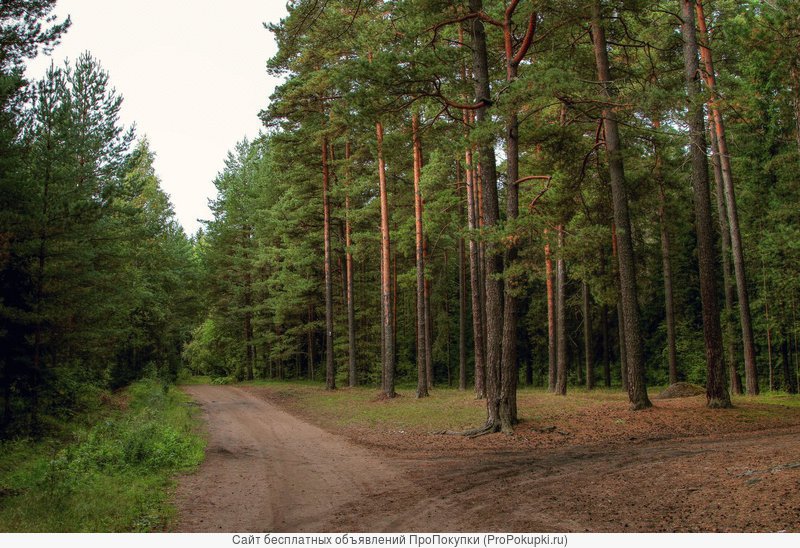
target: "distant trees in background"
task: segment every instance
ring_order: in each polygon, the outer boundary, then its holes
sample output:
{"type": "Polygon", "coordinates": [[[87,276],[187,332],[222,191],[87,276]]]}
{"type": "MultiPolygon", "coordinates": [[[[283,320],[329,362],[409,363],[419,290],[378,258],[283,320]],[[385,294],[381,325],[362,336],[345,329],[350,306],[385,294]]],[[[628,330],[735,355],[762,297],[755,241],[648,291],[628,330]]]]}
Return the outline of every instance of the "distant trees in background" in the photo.
{"type": "Polygon", "coordinates": [[[759,385],[796,391],[798,270],[797,223],[800,109],[800,11],[790,2],[464,1],[292,2],[287,18],[272,27],[280,48],[268,67],[285,79],[262,114],[268,131],[253,143],[242,143],[219,178],[215,217],[199,241],[208,279],[210,315],[189,348],[203,359],[189,362],[199,370],[247,377],[240,364],[253,362],[256,376],[320,379],[332,344],[337,382],[348,382],[354,362],[357,383],[376,384],[414,382],[421,398],[435,385],[456,385],[465,356],[467,375],[489,407],[489,429],[508,429],[517,417],[513,395],[518,380],[566,393],[568,384],[615,383],[628,390],[633,408],[649,406],[646,385],[688,380],[708,385],[709,405],[729,405],[729,391],[757,393],[759,385]],[[753,344],[747,337],[747,318],[752,317],[753,344]],[[741,315],[743,332],[730,328],[741,315]]]}

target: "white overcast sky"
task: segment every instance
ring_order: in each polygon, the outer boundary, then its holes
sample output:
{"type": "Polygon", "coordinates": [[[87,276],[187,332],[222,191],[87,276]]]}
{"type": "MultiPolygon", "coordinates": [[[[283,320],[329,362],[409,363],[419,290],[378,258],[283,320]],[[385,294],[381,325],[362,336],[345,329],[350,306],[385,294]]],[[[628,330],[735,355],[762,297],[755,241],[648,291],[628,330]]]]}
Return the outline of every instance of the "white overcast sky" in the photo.
{"type": "MultiPolygon", "coordinates": [[[[272,34],[263,27],[263,22],[278,22],[286,13],[285,0],[58,0],[55,13],[62,19],[68,14],[72,16],[72,25],[51,57],[58,65],[88,49],[110,75],[111,83],[124,98],[122,120],[127,125],[136,122],[138,137],[146,135],[157,156],[155,166],[164,190],[170,195],[178,220],[190,235],[200,226],[196,219],[209,219],[208,200],[215,195],[213,179],[223,167],[227,152],[244,137],[254,138],[262,126],[256,114],[265,107],[277,81],[266,74],[266,62],[276,51],[272,34]]],[[[27,75],[32,79],[42,77],[51,60],[41,55],[29,65],[27,75]]]]}

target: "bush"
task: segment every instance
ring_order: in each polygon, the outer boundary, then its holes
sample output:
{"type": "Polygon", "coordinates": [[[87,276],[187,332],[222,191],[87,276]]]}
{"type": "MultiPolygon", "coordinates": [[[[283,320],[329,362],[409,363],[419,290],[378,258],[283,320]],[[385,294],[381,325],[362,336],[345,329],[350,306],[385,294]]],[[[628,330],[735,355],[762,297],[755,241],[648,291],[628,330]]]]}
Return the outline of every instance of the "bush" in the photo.
{"type": "Polygon", "coordinates": [[[0,531],[146,531],[166,527],[171,511],[167,495],[171,485],[170,479],[175,473],[193,468],[203,460],[204,441],[195,433],[195,420],[183,394],[176,390],[165,390],[160,382],[151,380],[136,383],[126,391],[127,403],[106,411],[90,426],[73,431],[71,442],[53,440],[36,442],[28,441],[8,442],[0,445],[0,491],[15,494],[0,506],[0,531]]]}

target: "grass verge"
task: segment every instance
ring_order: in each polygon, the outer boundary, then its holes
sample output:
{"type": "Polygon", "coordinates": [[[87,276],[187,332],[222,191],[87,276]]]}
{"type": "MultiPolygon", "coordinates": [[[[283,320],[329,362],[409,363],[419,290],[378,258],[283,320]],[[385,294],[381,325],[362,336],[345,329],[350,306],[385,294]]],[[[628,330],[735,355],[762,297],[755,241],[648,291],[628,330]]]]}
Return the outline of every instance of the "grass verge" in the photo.
{"type": "MultiPolygon", "coordinates": [[[[556,396],[545,389],[523,387],[517,395],[520,422],[512,439],[504,435],[490,443],[494,446],[523,447],[559,447],[572,444],[627,443],[634,441],[732,434],[800,426],[800,397],[774,393],[755,397],[734,397],[734,409],[714,410],[705,408],[705,396],[654,401],[654,407],[645,411],[630,412],[626,394],[618,389],[596,389],[591,391],[571,386],[567,396],[556,396]]],[[[483,425],[486,415],[486,400],[476,400],[473,392],[442,388],[434,390],[430,398],[416,399],[413,387],[399,387],[397,398],[390,400],[381,397],[374,387],[343,388],[327,392],[320,384],[257,381],[244,384],[245,388],[316,424],[359,440],[370,437],[372,443],[398,447],[410,436],[420,445],[430,444],[441,438],[428,435],[443,430],[462,431],[483,425]],[[382,436],[385,440],[371,439],[382,436]]],[[[656,394],[660,391],[655,387],[650,393],[656,394]]]]}
{"type": "Polygon", "coordinates": [[[93,424],[86,426],[74,426],[68,435],[58,439],[10,441],[0,444],[0,532],[141,532],[165,530],[175,514],[170,502],[176,474],[196,467],[203,459],[204,441],[197,433],[197,420],[187,397],[175,388],[165,388],[156,381],[141,381],[129,387],[120,397],[109,398],[93,424]]]}

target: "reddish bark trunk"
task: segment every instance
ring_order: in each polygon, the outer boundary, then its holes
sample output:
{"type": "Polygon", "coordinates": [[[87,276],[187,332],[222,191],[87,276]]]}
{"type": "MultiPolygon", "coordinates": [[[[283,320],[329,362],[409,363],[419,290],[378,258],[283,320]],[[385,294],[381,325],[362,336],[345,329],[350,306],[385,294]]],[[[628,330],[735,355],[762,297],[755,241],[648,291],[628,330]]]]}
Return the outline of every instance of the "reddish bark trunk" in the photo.
{"type": "Polygon", "coordinates": [[[703,104],[700,91],[698,51],[694,12],[694,0],[681,0],[683,41],[688,104],[688,122],[690,134],[690,152],[692,163],[692,181],[694,201],[703,326],[707,365],[706,387],[708,407],[730,407],[731,403],[726,381],[722,353],[722,335],[717,298],[715,259],[716,255],[713,235],[708,174],[708,165],[703,104]]]}
{"type": "MultiPolygon", "coordinates": [[[[731,393],[742,394],[742,388],[741,377],[738,371],[737,356],[735,346],[733,323],[734,323],[734,295],[735,289],[732,282],[730,251],[730,238],[724,194],[721,165],[717,145],[716,133],[710,129],[711,155],[715,185],[715,193],[720,237],[723,275],[724,307],[722,322],[724,336],[725,352],[731,393]]],[[[709,128],[714,127],[711,122],[709,128]]]]}
{"type": "MultiPolygon", "coordinates": [[[[750,396],[758,394],[757,366],[755,356],[755,348],[742,242],[741,238],[730,159],[722,114],[717,101],[716,90],[716,80],[711,51],[708,47],[708,35],[702,1],[696,0],[694,4],[702,40],[700,51],[705,69],[705,80],[710,93],[709,107],[713,117],[714,129],[721,167],[728,222],[731,238],[731,246],[739,307],[739,316],[741,325],[747,392],[750,396]]],[[[695,35],[694,47],[697,48],[697,40],[695,35]]]]}

